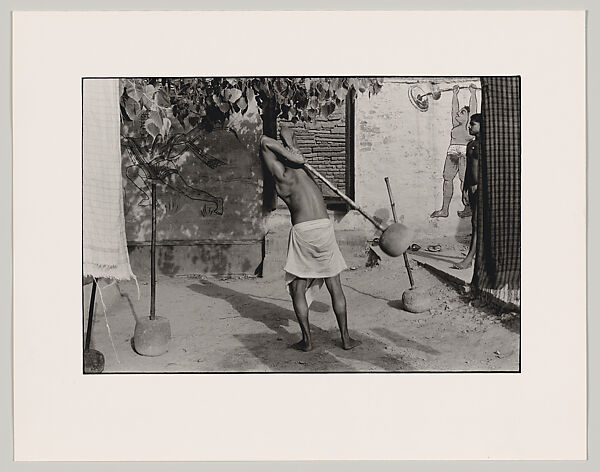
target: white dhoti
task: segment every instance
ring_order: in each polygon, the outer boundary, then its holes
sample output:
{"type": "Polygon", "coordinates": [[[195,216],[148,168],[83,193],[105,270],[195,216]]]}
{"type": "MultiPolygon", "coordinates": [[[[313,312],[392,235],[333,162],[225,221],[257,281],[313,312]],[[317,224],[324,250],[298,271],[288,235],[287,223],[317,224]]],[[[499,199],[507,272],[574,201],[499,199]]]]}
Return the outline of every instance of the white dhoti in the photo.
{"type": "Polygon", "coordinates": [[[285,274],[285,281],[288,292],[290,293],[290,283],[297,278],[307,279],[306,299],[309,307],[322,286],[325,278],[335,276],[348,267],[341,253],[336,240],[332,222],[327,218],[299,223],[293,226],[290,231],[286,264],[284,268],[285,274]]]}

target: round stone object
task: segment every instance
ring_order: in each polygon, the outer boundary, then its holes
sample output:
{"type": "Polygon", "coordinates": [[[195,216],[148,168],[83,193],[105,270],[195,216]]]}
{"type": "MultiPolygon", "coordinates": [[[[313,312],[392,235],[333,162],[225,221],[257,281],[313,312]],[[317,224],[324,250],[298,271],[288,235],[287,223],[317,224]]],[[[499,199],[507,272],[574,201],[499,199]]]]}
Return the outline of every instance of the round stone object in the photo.
{"type": "Polygon", "coordinates": [[[412,231],[406,226],[400,223],[394,223],[384,230],[379,239],[379,247],[388,255],[394,257],[402,255],[408,248],[412,242],[412,231]]]}
{"type": "Polygon", "coordinates": [[[432,302],[431,297],[428,291],[420,288],[413,287],[404,291],[402,298],[402,302],[405,310],[414,313],[421,313],[426,311],[430,309],[432,302]]]}
{"type": "Polygon", "coordinates": [[[94,349],[88,349],[84,351],[84,373],[102,373],[104,369],[105,362],[105,358],[101,352],[94,349]]]}

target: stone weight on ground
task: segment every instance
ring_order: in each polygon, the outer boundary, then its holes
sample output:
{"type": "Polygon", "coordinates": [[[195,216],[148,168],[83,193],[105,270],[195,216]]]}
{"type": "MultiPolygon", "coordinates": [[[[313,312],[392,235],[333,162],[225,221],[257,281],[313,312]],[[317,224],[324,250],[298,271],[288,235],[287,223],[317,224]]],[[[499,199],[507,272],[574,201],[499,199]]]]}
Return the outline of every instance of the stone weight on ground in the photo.
{"type": "Polygon", "coordinates": [[[421,288],[413,287],[403,292],[402,301],[405,310],[414,313],[421,313],[431,309],[431,296],[428,290],[421,288]]]}
{"type": "Polygon", "coordinates": [[[170,323],[167,318],[157,316],[156,319],[144,318],[137,320],[134,333],[134,348],[137,353],[146,356],[159,356],[168,351],[168,345],[171,335],[170,323]]]}

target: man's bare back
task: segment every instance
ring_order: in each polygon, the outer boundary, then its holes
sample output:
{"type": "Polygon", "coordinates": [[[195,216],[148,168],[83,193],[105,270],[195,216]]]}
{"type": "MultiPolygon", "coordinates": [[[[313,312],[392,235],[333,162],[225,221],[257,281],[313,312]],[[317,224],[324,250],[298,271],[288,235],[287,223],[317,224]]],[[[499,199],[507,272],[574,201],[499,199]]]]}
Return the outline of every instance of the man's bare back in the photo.
{"type": "Polygon", "coordinates": [[[261,150],[266,163],[275,181],[277,194],[283,199],[290,211],[292,224],[300,223],[328,217],[326,206],[320,188],[304,167],[304,158],[295,148],[288,145],[285,146],[271,138],[263,136],[261,140],[261,150]],[[287,166],[278,160],[278,155],[287,160],[287,166]]]}
{"type": "Polygon", "coordinates": [[[291,216],[292,224],[296,224],[304,222],[328,217],[326,208],[321,191],[315,182],[308,174],[304,168],[297,169],[293,168],[287,168],[285,172],[283,180],[276,180],[276,190],[289,208],[291,216]]]}

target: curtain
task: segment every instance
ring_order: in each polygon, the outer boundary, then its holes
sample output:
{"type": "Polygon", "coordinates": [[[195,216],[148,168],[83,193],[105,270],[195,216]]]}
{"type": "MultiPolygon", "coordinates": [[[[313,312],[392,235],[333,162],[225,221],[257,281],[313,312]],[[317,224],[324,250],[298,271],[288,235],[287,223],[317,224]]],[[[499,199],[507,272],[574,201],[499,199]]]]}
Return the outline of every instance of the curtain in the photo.
{"type": "Polygon", "coordinates": [[[84,79],[83,84],[83,274],[89,276],[122,280],[134,278],[130,267],[125,230],[121,165],[120,130],[119,79],[84,79]]]}
{"type": "Polygon", "coordinates": [[[521,112],[520,77],[481,77],[483,126],[482,135],[482,156],[480,160],[479,187],[477,250],[473,283],[479,290],[499,296],[503,301],[520,305],[521,255],[521,112]]]}

